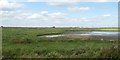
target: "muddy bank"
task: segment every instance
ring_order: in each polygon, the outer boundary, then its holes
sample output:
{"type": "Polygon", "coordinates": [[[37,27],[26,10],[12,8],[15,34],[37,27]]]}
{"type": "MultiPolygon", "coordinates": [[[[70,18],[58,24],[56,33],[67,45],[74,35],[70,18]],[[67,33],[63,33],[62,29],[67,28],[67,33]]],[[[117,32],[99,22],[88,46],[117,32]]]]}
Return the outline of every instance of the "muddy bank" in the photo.
{"type": "Polygon", "coordinates": [[[83,32],[67,32],[64,34],[48,35],[40,36],[38,37],[61,37],[74,38],[85,38],[83,39],[94,38],[92,37],[96,38],[105,39],[103,38],[108,39],[118,39],[118,37],[120,33],[120,32],[108,32],[100,31],[102,32],[98,31],[87,32],[83,31],[85,32],[81,31],[83,32]]]}

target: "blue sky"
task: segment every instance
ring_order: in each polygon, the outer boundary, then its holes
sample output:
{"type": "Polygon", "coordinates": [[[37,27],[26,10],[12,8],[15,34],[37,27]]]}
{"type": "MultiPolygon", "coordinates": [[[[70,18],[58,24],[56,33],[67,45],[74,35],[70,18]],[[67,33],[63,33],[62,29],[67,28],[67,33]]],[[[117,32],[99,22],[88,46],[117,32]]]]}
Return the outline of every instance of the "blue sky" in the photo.
{"type": "Polygon", "coordinates": [[[2,10],[0,14],[1,14],[2,24],[4,26],[15,26],[20,27],[24,26],[35,27],[49,27],[53,26],[62,27],[117,27],[118,25],[118,9],[117,2],[81,2],[77,3],[71,2],[70,3],[66,2],[59,3],[59,2],[50,3],[48,2],[18,2],[13,4],[13,3],[8,2],[4,2],[3,7],[0,7],[1,8],[0,10],[2,10]],[[9,5],[9,9],[8,7],[7,5],[9,5]]]}
{"type": "Polygon", "coordinates": [[[35,12],[45,11],[54,12],[61,12],[69,14],[73,16],[84,16],[89,17],[93,15],[100,15],[106,13],[110,13],[116,15],[117,14],[117,10],[118,6],[117,8],[117,3],[112,2],[104,3],[99,3],[95,2],[97,3],[93,2],[82,2],[78,4],[74,5],[71,7],[89,7],[94,9],[89,11],[83,11],[85,12],[81,11],[83,12],[79,11],[75,12],[68,11],[68,9],[66,9],[72,6],[69,6],[61,6],[63,7],[57,6],[52,6],[45,4],[47,3],[44,3],[40,2],[42,3],[38,2],[28,2],[30,3],[27,2],[23,4],[27,5],[23,8],[23,10],[35,12]]]}

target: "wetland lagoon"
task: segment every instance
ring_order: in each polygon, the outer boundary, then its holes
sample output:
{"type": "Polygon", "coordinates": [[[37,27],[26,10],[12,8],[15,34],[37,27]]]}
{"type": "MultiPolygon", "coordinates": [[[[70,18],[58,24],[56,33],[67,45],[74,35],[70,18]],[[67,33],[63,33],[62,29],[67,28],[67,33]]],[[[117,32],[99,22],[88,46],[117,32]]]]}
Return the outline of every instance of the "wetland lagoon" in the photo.
{"type": "Polygon", "coordinates": [[[120,33],[117,28],[9,28],[6,27],[2,28],[2,48],[3,59],[4,58],[107,58],[119,58],[118,50],[119,40],[118,42],[118,37],[120,33]]]}
{"type": "Polygon", "coordinates": [[[62,37],[67,36],[103,36],[106,37],[104,36],[109,37],[118,37],[118,36],[120,33],[120,32],[113,32],[101,31],[96,31],[86,32],[88,31],[83,32],[77,31],[79,32],[71,32],[63,34],[51,35],[39,36],[42,37],[60,37],[64,36],[62,37]]]}

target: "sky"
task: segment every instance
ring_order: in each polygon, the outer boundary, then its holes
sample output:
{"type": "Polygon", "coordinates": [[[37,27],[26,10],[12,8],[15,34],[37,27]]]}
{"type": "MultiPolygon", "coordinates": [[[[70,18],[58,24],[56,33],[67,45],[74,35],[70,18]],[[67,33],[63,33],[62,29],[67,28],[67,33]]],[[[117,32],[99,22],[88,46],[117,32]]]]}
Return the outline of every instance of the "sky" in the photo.
{"type": "Polygon", "coordinates": [[[43,0],[28,0],[24,1],[20,0],[21,1],[15,0],[0,0],[0,20],[2,23],[0,24],[1,26],[12,27],[50,27],[54,26],[59,27],[117,27],[118,25],[118,0],[90,0],[92,1],[88,0],[85,1],[79,0],[80,1],[76,0],[59,0],[61,1],[51,0],[47,1],[43,0]]]}

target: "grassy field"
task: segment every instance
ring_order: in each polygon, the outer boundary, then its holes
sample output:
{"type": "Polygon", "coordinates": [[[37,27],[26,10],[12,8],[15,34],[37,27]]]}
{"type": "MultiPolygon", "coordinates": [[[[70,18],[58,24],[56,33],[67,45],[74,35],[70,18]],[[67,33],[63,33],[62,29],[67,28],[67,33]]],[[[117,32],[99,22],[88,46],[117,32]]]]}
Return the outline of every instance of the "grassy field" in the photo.
{"type": "Polygon", "coordinates": [[[113,41],[109,41],[111,40],[106,38],[103,40],[100,39],[102,38],[97,38],[93,37],[86,39],[86,37],[82,38],[75,38],[61,37],[47,38],[43,37],[39,37],[37,36],[47,35],[56,34],[60,34],[71,31],[118,31],[118,29],[112,28],[80,28],[3,28],[2,31],[2,44],[3,58],[96,58],[115,57],[119,57],[118,52],[118,38],[117,38],[113,41]]]}

